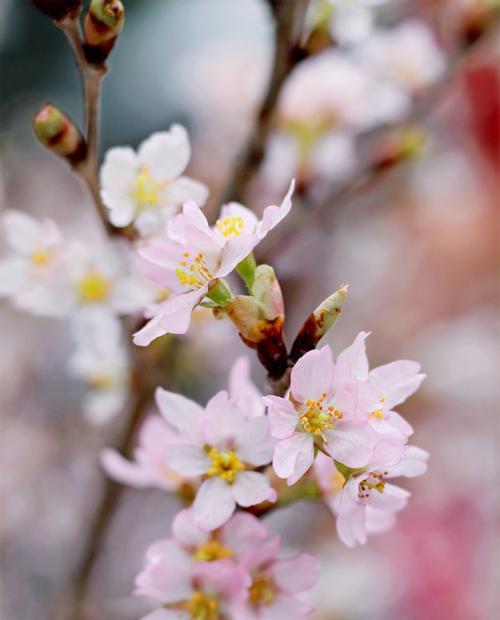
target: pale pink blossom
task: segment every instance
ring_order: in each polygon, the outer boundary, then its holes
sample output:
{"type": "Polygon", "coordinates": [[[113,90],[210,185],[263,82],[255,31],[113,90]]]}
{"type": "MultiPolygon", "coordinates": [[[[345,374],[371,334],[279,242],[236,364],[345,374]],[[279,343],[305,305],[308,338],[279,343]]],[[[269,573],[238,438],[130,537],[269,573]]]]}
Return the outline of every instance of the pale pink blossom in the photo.
{"type": "Polygon", "coordinates": [[[135,448],[132,461],[121,456],[116,450],[108,448],[103,450],[101,454],[101,464],[108,475],[118,482],[137,488],[145,488],[154,487],[171,491],[178,489],[185,481],[183,477],[169,469],[165,461],[165,453],[171,445],[179,441],[179,436],[160,416],[150,415],[142,424],[139,434],[137,447],[135,448]]]}
{"type": "Polygon", "coordinates": [[[110,209],[109,218],[112,224],[118,227],[126,227],[133,223],[141,235],[150,237],[163,233],[167,222],[184,202],[192,200],[203,206],[208,196],[208,190],[205,185],[189,177],[182,175],[189,161],[191,151],[187,130],[176,123],[166,132],[157,132],[142,142],[136,153],[131,147],[119,147],[110,149],[107,153],[101,171],[101,194],[104,204],[110,209]]]}
{"type": "Polygon", "coordinates": [[[410,493],[399,487],[386,481],[399,476],[414,477],[423,474],[427,468],[428,452],[413,446],[408,446],[403,456],[397,464],[386,465],[382,462],[371,461],[361,473],[350,476],[341,492],[336,494],[332,501],[326,501],[337,515],[337,531],[340,539],[348,546],[352,547],[366,542],[368,534],[374,534],[386,532],[395,525],[395,513],[406,506],[410,493]]]}
{"type": "Polygon", "coordinates": [[[237,505],[246,507],[266,501],[275,501],[277,495],[265,475],[254,470],[269,463],[272,457],[273,441],[269,434],[267,416],[250,418],[225,391],[220,392],[211,399],[204,410],[187,399],[183,399],[182,411],[179,407],[180,396],[161,390],[159,396],[163,402],[163,414],[167,420],[183,437],[183,441],[169,447],[166,456],[168,466],[182,476],[197,478],[201,476],[205,479],[198,490],[193,506],[196,524],[202,529],[211,530],[219,527],[229,520],[237,505]]]}
{"type": "Polygon", "coordinates": [[[127,350],[123,341],[122,328],[118,318],[99,308],[89,308],[79,312],[78,321],[73,321],[73,333],[75,348],[68,361],[68,369],[71,374],[84,382],[87,388],[82,404],[84,416],[93,425],[105,424],[124,409],[128,395],[129,381],[129,368],[127,350]]]}
{"type": "Polygon", "coordinates": [[[66,307],[61,304],[61,293],[64,293],[65,287],[60,275],[64,265],[64,256],[66,249],[62,236],[55,223],[48,219],[40,221],[27,214],[14,210],[8,210],[2,215],[1,222],[2,231],[10,253],[0,261],[0,297],[8,297],[16,307],[37,315],[60,316],[66,314],[66,307]]]}
{"type": "Polygon", "coordinates": [[[225,617],[234,618],[233,611],[236,602],[243,596],[249,584],[249,578],[245,570],[229,560],[221,560],[217,562],[201,562],[194,568],[175,564],[175,557],[167,560],[150,561],[136,579],[136,594],[154,599],[163,607],[145,616],[141,620],[195,620],[200,618],[215,619],[225,617]]]}
{"type": "Polygon", "coordinates": [[[419,388],[426,375],[420,373],[421,366],[418,362],[407,360],[400,360],[389,363],[370,370],[366,350],[365,340],[369,334],[365,332],[360,332],[351,346],[344,350],[339,356],[338,360],[347,363],[353,376],[361,382],[366,398],[372,401],[369,407],[370,411],[368,415],[370,424],[378,433],[390,436],[395,433],[405,437],[410,436],[413,432],[411,425],[392,408],[402,403],[419,388]]]}
{"type": "Polygon", "coordinates": [[[216,531],[208,532],[200,529],[196,524],[193,509],[185,509],[177,514],[172,525],[173,538],[166,539],[155,542],[146,552],[146,557],[149,562],[155,562],[166,561],[184,567],[196,567],[199,562],[217,562],[224,560],[240,561],[244,553],[262,542],[268,535],[267,527],[258,519],[249,513],[241,512],[236,514],[224,525],[216,531]]]}
{"type": "Polygon", "coordinates": [[[340,359],[334,364],[330,347],[308,352],[293,367],[291,377],[290,398],[270,396],[264,398],[269,410],[271,434],[278,440],[274,451],[273,466],[277,475],[287,479],[289,485],[293,484],[307,471],[314,461],[316,444],[330,454],[333,458],[350,467],[363,467],[368,463],[380,438],[368,423],[368,412],[365,408],[366,404],[361,396],[358,383],[351,373],[348,364],[340,359]]]}
{"type": "Polygon", "coordinates": [[[319,562],[314,556],[303,553],[283,560],[277,557],[281,542],[278,537],[245,553],[240,564],[247,571],[251,578],[251,583],[245,600],[241,601],[234,616],[240,620],[299,620],[308,616],[312,613],[313,609],[310,604],[300,599],[297,595],[312,589],[317,583],[319,578],[319,562]]]}
{"type": "Polygon", "coordinates": [[[409,19],[390,29],[375,31],[372,36],[356,48],[356,58],[377,78],[393,82],[411,94],[431,85],[442,76],[446,68],[445,59],[429,27],[422,21],[415,19],[409,19]]]}
{"type": "Polygon", "coordinates": [[[144,346],[156,338],[167,333],[183,334],[188,330],[193,309],[206,297],[219,279],[227,276],[288,213],[291,207],[293,184],[280,206],[270,206],[265,209],[261,220],[257,220],[252,212],[241,205],[234,203],[224,206],[220,218],[214,227],[210,227],[204,215],[194,202],[185,203],[182,212],[169,223],[167,238],[142,248],[139,252],[142,259],[140,266],[144,274],[161,287],[170,290],[170,297],[164,302],[152,308],[150,313],[151,319],[134,337],[134,343],[144,346]]]}

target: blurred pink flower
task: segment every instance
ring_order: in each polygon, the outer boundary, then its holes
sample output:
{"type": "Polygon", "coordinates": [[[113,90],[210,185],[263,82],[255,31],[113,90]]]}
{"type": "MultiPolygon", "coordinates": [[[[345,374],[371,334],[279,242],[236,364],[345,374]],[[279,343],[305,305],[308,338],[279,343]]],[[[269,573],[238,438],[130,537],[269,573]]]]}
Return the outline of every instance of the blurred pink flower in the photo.
{"type": "Polygon", "coordinates": [[[241,565],[251,577],[251,584],[246,597],[236,608],[234,618],[241,620],[299,620],[309,615],[313,610],[312,606],[306,602],[299,599],[297,595],[313,588],[319,580],[319,562],[314,556],[303,553],[287,559],[278,559],[277,555],[281,544],[280,538],[278,537],[271,541],[246,552],[242,558],[241,565]]]}

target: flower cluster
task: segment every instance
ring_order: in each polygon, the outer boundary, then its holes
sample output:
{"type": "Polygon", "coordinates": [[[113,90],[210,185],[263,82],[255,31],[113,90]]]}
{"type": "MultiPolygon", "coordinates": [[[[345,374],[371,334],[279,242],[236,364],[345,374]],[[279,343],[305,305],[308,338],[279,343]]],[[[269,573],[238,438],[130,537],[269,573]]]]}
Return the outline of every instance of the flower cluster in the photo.
{"type": "Polygon", "coordinates": [[[270,433],[277,440],[273,457],[273,467],[278,476],[293,484],[306,474],[319,455],[320,461],[315,467],[320,484],[330,505],[337,516],[337,530],[342,541],[349,546],[366,542],[366,534],[381,531],[394,522],[394,513],[406,505],[409,493],[385,482],[388,477],[420,475],[425,472],[428,455],[425,451],[407,445],[408,438],[413,432],[411,426],[393,409],[417,390],[424,377],[417,362],[401,360],[369,371],[365,347],[366,333],[361,332],[350,347],[344,350],[334,361],[329,347],[307,352],[292,369],[290,393],[288,398],[269,396],[263,398],[269,408],[270,433]]]}
{"type": "Polygon", "coordinates": [[[237,618],[242,620],[301,619],[310,613],[312,607],[296,595],[315,587],[319,576],[317,559],[305,553],[283,559],[278,558],[281,542],[279,537],[269,540],[267,527],[253,515],[241,512],[235,515],[216,531],[208,532],[198,529],[193,509],[186,509],[177,514],[172,526],[172,538],[156,542],[146,551],[146,565],[136,580],[136,594],[154,599],[163,607],[145,616],[143,620],[197,619],[216,620],[220,618],[237,618]]]}

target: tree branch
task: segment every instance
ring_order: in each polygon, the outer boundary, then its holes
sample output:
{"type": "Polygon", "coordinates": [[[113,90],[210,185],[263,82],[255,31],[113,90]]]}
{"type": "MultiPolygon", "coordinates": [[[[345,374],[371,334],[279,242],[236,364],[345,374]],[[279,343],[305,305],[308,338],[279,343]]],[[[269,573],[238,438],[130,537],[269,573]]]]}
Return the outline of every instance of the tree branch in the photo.
{"type": "Polygon", "coordinates": [[[85,123],[85,136],[87,144],[87,154],[84,160],[76,165],[75,169],[80,175],[86,184],[92,196],[97,212],[106,231],[111,235],[119,234],[119,230],[112,226],[108,219],[107,210],[100,198],[98,168],[98,138],[100,99],[100,83],[106,72],[105,64],[93,65],[88,62],[85,56],[78,18],[69,17],[55,23],[65,35],[73,52],[81,78],[83,90],[85,123]]]}
{"type": "Polygon", "coordinates": [[[308,0],[268,0],[273,16],[275,24],[275,45],[274,60],[268,88],[256,118],[255,125],[248,142],[237,160],[222,196],[222,202],[227,202],[231,200],[243,201],[248,187],[253,177],[257,171],[264,157],[267,140],[271,130],[275,109],[282,86],[286,78],[295,65],[304,57],[302,50],[296,43],[297,31],[301,31],[308,0]]]}

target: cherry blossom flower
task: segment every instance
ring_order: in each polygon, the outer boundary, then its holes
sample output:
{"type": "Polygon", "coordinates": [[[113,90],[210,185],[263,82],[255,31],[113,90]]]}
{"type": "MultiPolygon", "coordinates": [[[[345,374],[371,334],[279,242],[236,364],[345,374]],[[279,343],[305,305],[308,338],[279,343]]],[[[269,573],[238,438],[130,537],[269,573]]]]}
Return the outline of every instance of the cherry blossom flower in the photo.
{"type": "Polygon", "coordinates": [[[185,204],[181,213],[170,222],[167,238],[140,249],[142,271],[159,286],[168,289],[171,294],[169,298],[151,310],[152,319],[134,337],[134,343],[144,346],[156,338],[167,333],[183,334],[188,330],[193,310],[213,288],[219,279],[227,276],[288,213],[291,207],[291,196],[294,187],[293,183],[280,206],[270,206],[265,209],[261,220],[257,220],[251,211],[235,203],[223,207],[221,217],[213,228],[209,226],[205,216],[194,202],[185,204]]]}
{"type": "Polygon", "coordinates": [[[1,224],[6,241],[11,253],[0,262],[0,296],[9,298],[15,306],[37,315],[58,316],[65,314],[66,308],[60,303],[61,295],[64,290],[64,284],[60,277],[65,249],[62,237],[55,223],[47,219],[40,221],[24,213],[9,209],[2,215],[1,224]]]}
{"type": "Polygon", "coordinates": [[[326,347],[308,352],[293,367],[291,377],[290,399],[267,395],[264,399],[269,408],[270,432],[278,441],[274,449],[273,466],[278,477],[287,479],[289,485],[293,484],[307,471],[314,461],[315,443],[334,458],[349,467],[363,467],[368,463],[380,438],[368,423],[368,412],[363,408],[365,404],[361,398],[358,384],[350,372],[348,364],[339,360],[334,364],[330,347],[326,347]]]}
{"type": "Polygon", "coordinates": [[[408,446],[401,460],[396,464],[386,465],[382,462],[371,461],[361,472],[351,476],[347,481],[340,494],[336,494],[332,501],[327,502],[337,515],[337,531],[340,539],[348,546],[352,547],[359,543],[364,544],[367,539],[367,535],[385,532],[392,528],[395,522],[395,513],[406,506],[410,493],[403,489],[385,481],[399,476],[414,477],[425,473],[427,468],[428,452],[413,446],[408,446]]]}
{"type": "Polygon", "coordinates": [[[250,574],[252,580],[246,599],[237,606],[234,617],[240,620],[299,620],[308,616],[313,610],[310,604],[297,597],[300,593],[310,590],[317,584],[319,577],[319,567],[318,560],[313,556],[304,553],[285,559],[278,559],[277,555],[281,544],[280,537],[248,551],[244,555],[240,565],[250,574]]]}
{"type": "Polygon", "coordinates": [[[378,30],[367,40],[358,46],[355,51],[356,56],[361,63],[378,78],[391,81],[410,93],[416,92],[433,84],[444,72],[446,65],[444,57],[429,28],[421,21],[412,19],[401,23],[392,29],[384,30],[378,30]]]}
{"type": "Polygon", "coordinates": [[[66,257],[67,277],[66,291],[64,299],[59,300],[61,304],[66,306],[66,312],[77,312],[82,309],[91,307],[105,309],[113,315],[125,315],[139,312],[154,299],[155,292],[150,283],[141,276],[133,273],[127,248],[119,245],[110,244],[102,247],[96,247],[79,242],[75,242],[71,246],[66,257]]]}
{"type": "Polygon", "coordinates": [[[168,132],[156,132],[140,144],[137,153],[129,147],[119,147],[110,149],[107,153],[101,171],[101,194],[104,204],[110,209],[109,218],[112,224],[118,227],[126,227],[133,223],[141,235],[148,236],[162,234],[166,223],[183,203],[191,199],[203,206],[208,196],[208,190],[205,185],[186,176],[181,176],[190,160],[190,144],[186,129],[179,125],[172,125],[168,132]]]}
{"type": "Polygon", "coordinates": [[[185,509],[177,514],[172,525],[173,538],[157,541],[146,551],[146,557],[149,562],[167,562],[178,567],[192,568],[197,566],[199,562],[216,562],[224,560],[240,561],[244,553],[262,542],[268,536],[268,530],[262,522],[251,514],[242,512],[236,514],[222,527],[213,533],[201,530],[197,527],[193,509],[185,509]]]}
{"type": "Polygon", "coordinates": [[[84,415],[92,424],[99,425],[106,423],[116,415],[124,408],[128,394],[129,377],[128,358],[126,349],[123,342],[123,336],[120,324],[117,318],[99,309],[90,308],[85,311],[81,311],[78,320],[74,322],[74,336],[76,344],[76,348],[68,361],[68,367],[71,374],[83,380],[88,387],[88,391],[83,402],[84,415]]]}
{"type": "Polygon", "coordinates": [[[136,580],[136,594],[154,599],[162,604],[162,608],[147,614],[142,620],[206,620],[216,620],[227,617],[236,617],[232,613],[236,600],[243,596],[248,586],[249,578],[244,569],[227,560],[221,560],[217,562],[201,562],[193,569],[173,563],[165,559],[148,563],[136,580]]]}
{"type": "Polygon", "coordinates": [[[170,425],[183,435],[184,442],[169,447],[166,456],[168,466],[183,476],[196,478],[202,476],[204,480],[198,490],[193,506],[196,525],[202,529],[209,530],[222,526],[232,516],[237,504],[246,507],[268,501],[275,501],[276,494],[265,475],[253,470],[269,463],[272,457],[273,441],[269,434],[267,416],[248,418],[245,413],[225,391],[220,392],[211,399],[203,411],[199,405],[180,396],[160,389],[158,395],[162,402],[163,413],[170,425]]]}
{"type": "Polygon", "coordinates": [[[367,397],[372,399],[372,409],[369,413],[369,421],[373,428],[382,434],[386,433],[390,434],[389,426],[405,437],[410,436],[413,432],[411,425],[392,408],[402,403],[419,388],[425,376],[420,371],[420,364],[414,361],[400,360],[369,370],[369,364],[366,352],[366,345],[365,341],[369,334],[365,332],[360,332],[351,346],[344,350],[339,356],[338,360],[347,363],[353,376],[365,385],[367,397]]]}

